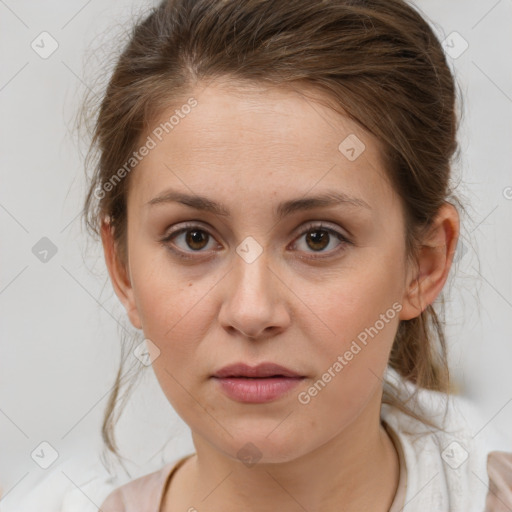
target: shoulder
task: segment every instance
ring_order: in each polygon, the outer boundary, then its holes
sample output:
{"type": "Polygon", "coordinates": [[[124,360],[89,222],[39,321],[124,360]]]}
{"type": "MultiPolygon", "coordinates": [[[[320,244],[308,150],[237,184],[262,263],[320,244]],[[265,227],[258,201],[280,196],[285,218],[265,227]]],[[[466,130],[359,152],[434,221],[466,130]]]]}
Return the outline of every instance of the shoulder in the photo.
{"type": "Polygon", "coordinates": [[[124,500],[122,499],[122,495],[119,488],[110,493],[100,506],[99,510],[103,512],[125,511],[126,509],[124,500]]]}
{"type": "Polygon", "coordinates": [[[486,498],[486,512],[506,512],[512,509],[512,452],[495,451],[488,453],[487,462],[487,470],[489,477],[489,491],[486,498]]]}
{"type": "Polygon", "coordinates": [[[101,512],[153,512],[157,510],[159,505],[166,480],[179,461],[167,464],[160,469],[151,473],[141,476],[122,485],[111,492],[106,498],[100,507],[101,512]]]}
{"type": "Polygon", "coordinates": [[[505,510],[512,509],[512,439],[504,440],[494,429],[492,425],[475,404],[463,397],[415,388],[411,383],[405,383],[393,370],[386,375],[387,382],[391,382],[398,397],[409,408],[437,424],[440,428],[436,429],[388,404],[383,404],[381,417],[394,432],[400,443],[404,455],[407,474],[407,494],[415,510],[432,508],[440,510],[487,512],[502,511],[498,508],[485,508],[490,500],[496,504],[495,494],[501,496],[499,504],[507,503],[505,510]],[[415,397],[411,398],[413,391],[417,391],[415,397]]]}

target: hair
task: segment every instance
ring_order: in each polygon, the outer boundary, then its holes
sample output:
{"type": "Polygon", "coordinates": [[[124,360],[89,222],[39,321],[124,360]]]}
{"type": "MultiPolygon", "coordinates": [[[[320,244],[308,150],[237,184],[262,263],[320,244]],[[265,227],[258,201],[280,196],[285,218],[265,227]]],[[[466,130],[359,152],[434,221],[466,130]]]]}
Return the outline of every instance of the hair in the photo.
{"type": "MultiPolygon", "coordinates": [[[[90,233],[98,237],[104,221],[110,224],[119,261],[127,263],[127,194],[130,184],[130,173],[112,187],[105,186],[132,155],[154,119],[172,104],[178,104],[198,84],[219,78],[234,83],[284,87],[319,92],[317,100],[326,99],[330,107],[355,121],[381,142],[386,174],[402,202],[405,219],[406,254],[409,262],[415,262],[424,236],[442,205],[450,200],[463,207],[453,193],[451,178],[452,161],[460,152],[456,137],[460,120],[457,113],[456,84],[440,43],[425,19],[415,8],[401,0],[290,0],[279,2],[264,0],[168,0],[151,9],[133,28],[114,69],[96,113],[87,160],[96,157],[83,208],[83,218],[90,233]]],[[[438,314],[431,303],[417,317],[399,322],[388,364],[406,380],[421,388],[447,393],[451,392],[444,330],[444,298],[441,294],[438,314]]],[[[118,456],[114,433],[122,379],[122,361],[106,409],[102,429],[104,443],[109,450],[118,456]]],[[[382,401],[436,428],[436,424],[399,398],[396,388],[385,385],[382,401]]]]}

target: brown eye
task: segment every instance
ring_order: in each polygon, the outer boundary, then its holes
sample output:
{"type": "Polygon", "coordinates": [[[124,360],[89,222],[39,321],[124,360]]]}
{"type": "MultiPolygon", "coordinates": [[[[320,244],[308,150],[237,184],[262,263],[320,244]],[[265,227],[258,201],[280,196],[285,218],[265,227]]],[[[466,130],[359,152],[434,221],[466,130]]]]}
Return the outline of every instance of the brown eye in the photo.
{"type": "Polygon", "coordinates": [[[188,230],[184,233],[186,233],[185,241],[188,247],[194,250],[200,250],[204,248],[210,236],[205,232],[201,230],[188,230]]]}
{"type": "Polygon", "coordinates": [[[351,243],[347,238],[337,231],[321,224],[311,226],[305,231],[300,236],[293,246],[300,251],[312,253],[325,253],[326,256],[312,256],[312,259],[316,258],[333,256],[334,255],[351,243]],[[331,251],[326,248],[334,245],[331,251]],[[304,239],[303,243],[300,242],[304,239]]]}
{"type": "Polygon", "coordinates": [[[311,249],[318,250],[323,250],[328,244],[330,240],[331,235],[325,230],[320,230],[319,229],[312,231],[308,232],[306,236],[306,242],[311,249]]]}
{"type": "Polygon", "coordinates": [[[211,234],[199,226],[192,225],[183,227],[170,233],[159,241],[167,248],[173,252],[186,259],[192,252],[201,253],[209,252],[206,249],[210,241],[214,240],[211,234]]]}

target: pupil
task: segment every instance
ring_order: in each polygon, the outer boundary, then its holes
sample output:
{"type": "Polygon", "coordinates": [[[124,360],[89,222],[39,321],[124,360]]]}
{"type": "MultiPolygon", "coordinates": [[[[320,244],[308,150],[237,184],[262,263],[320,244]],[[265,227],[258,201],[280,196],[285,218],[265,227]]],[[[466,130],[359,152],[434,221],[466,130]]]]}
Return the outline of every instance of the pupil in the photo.
{"type": "MultiPolygon", "coordinates": [[[[321,230],[318,230],[307,233],[307,239],[308,243],[312,249],[319,250],[323,249],[328,245],[329,234],[325,231],[321,230]]],[[[204,247],[206,239],[205,232],[198,230],[188,231],[187,238],[187,244],[193,249],[200,249],[204,247]],[[196,244],[200,244],[198,248],[196,244]]]]}
{"type": "Polygon", "coordinates": [[[326,247],[328,243],[328,239],[329,235],[326,231],[321,230],[318,230],[308,233],[307,238],[308,242],[312,240],[313,246],[310,245],[311,248],[316,249],[322,249],[326,247]],[[316,244],[320,244],[320,247],[314,245],[316,244]],[[321,234],[318,236],[319,232],[321,234]],[[314,234],[316,233],[317,235],[314,234]],[[327,243],[322,243],[325,242],[327,243]]]}
{"type": "Polygon", "coordinates": [[[201,244],[201,238],[203,242],[204,242],[206,238],[204,232],[197,230],[192,230],[194,231],[189,231],[187,235],[187,244],[193,249],[198,249],[203,248],[205,244],[201,244]],[[197,242],[201,246],[197,247],[193,244],[197,244],[197,242]]]}

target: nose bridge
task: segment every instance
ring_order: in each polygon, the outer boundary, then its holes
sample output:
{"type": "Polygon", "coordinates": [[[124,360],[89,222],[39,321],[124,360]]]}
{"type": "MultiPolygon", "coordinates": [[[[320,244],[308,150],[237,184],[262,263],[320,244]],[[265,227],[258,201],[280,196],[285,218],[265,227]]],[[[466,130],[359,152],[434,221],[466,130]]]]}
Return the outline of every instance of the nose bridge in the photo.
{"type": "Polygon", "coordinates": [[[220,319],[225,328],[233,328],[252,338],[259,336],[262,332],[271,327],[283,326],[287,317],[284,313],[286,309],[279,303],[282,299],[278,297],[279,291],[279,285],[269,265],[267,254],[259,244],[253,239],[242,242],[239,246],[233,262],[234,267],[230,278],[221,311],[220,319]]]}
{"type": "Polygon", "coordinates": [[[245,240],[236,249],[237,254],[234,260],[235,269],[234,267],[231,295],[239,301],[244,302],[248,300],[252,302],[254,306],[261,307],[265,301],[270,303],[272,299],[272,292],[271,273],[268,263],[267,251],[264,251],[262,247],[253,240],[245,240]]]}

